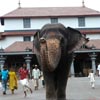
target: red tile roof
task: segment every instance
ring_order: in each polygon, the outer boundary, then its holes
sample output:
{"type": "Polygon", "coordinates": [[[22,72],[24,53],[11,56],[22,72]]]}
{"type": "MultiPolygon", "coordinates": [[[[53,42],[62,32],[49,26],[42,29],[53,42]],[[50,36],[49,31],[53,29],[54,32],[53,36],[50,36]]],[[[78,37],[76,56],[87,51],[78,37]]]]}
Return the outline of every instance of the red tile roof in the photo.
{"type": "MultiPolygon", "coordinates": [[[[34,42],[16,42],[6,48],[4,51],[7,52],[15,52],[22,51],[26,51],[26,48],[28,48],[32,50],[33,52],[33,46],[34,48],[33,43],[34,42]]],[[[98,40],[90,40],[87,44],[88,47],[93,47],[94,45],[95,49],[100,49],[100,39],[96,39],[98,40]]],[[[81,50],[81,49],[80,48],[80,50],[81,50]]]]}
{"type": "Polygon", "coordinates": [[[16,42],[12,44],[6,48],[5,49],[4,51],[7,52],[15,52],[18,51],[16,52],[21,51],[26,51],[26,48],[30,48],[28,49],[33,50],[33,42],[16,42]]]}
{"type": "Polygon", "coordinates": [[[35,31],[13,31],[11,32],[2,32],[0,35],[0,40],[1,40],[7,36],[32,36],[37,32],[35,31]]]}
{"type": "Polygon", "coordinates": [[[84,30],[80,29],[82,30],[79,29],[80,32],[84,34],[94,34],[99,33],[100,35],[100,29],[82,29],[84,30]]]}
{"type": "Polygon", "coordinates": [[[19,8],[7,14],[6,14],[3,16],[1,17],[8,18],[14,18],[29,17],[64,17],[64,16],[68,17],[83,16],[100,16],[100,12],[86,7],[38,7],[34,8],[19,8]]]}
{"type": "Polygon", "coordinates": [[[95,47],[95,49],[100,49],[100,39],[96,39],[94,40],[90,40],[87,44],[87,46],[91,47],[95,47]]]}
{"type": "Polygon", "coordinates": [[[11,32],[4,32],[3,31],[2,36],[31,36],[35,34],[35,31],[13,31],[11,32]]]}
{"type": "MultiPolygon", "coordinates": [[[[4,32],[0,33],[0,40],[7,36],[32,36],[37,32],[33,30],[34,31],[30,30],[32,31],[18,31],[4,32]]],[[[87,30],[83,29],[85,30],[80,29],[82,30],[79,29],[80,32],[84,34],[94,34],[99,33],[100,35],[100,29],[85,29],[87,30]]]]}

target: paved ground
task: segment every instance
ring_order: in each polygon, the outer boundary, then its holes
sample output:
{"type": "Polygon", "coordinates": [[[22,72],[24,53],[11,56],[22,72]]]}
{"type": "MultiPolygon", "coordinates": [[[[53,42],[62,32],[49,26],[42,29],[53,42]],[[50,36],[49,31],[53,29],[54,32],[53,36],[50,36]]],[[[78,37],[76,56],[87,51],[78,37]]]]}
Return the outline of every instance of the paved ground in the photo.
{"type": "MultiPolygon", "coordinates": [[[[72,78],[69,78],[67,87],[66,92],[67,100],[100,100],[100,77],[96,77],[95,88],[96,89],[93,89],[90,87],[89,80],[87,77],[81,78],[76,78],[70,77],[72,78]]],[[[43,88],[40,84],[39,90],[35,91],[34,90],[32,81],[30,81],[31,86],[33,90],[33,93],[32,94],[28,93],[28,95],[25,99],[23,92],[22,93],[22,88],[19,84],[19,86],[18,90],[15,91],[15,94],[12,95],[10,92],[10,90],[7,90],[7,95],[2,95],[2,93],[0,90],[0,100],[45,100],[45,88],[43,88]]]]}

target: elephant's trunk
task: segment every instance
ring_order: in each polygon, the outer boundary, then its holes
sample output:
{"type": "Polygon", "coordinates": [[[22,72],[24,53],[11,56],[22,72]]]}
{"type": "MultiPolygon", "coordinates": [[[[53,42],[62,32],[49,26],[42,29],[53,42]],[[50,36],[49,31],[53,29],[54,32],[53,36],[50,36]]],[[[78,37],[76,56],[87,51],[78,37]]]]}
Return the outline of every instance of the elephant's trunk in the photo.
{"type": "Polygon", "coordinates": [[[61,56],[61,52],[60,41],[57,39],[47,39],[49,40],[42,39],[41,42],[41,52],[40,50],[41,55],[41,59],[44,71],[45,70],[54,71],[56,68],[59,62],[61,56]]]}

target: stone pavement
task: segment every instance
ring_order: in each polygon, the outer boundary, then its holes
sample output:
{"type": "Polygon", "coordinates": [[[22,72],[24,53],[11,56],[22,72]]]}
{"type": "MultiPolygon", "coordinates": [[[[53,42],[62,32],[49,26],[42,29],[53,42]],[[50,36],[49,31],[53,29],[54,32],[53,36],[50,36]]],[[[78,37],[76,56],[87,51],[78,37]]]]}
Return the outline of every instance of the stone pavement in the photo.
{"type": "MultiPolygon", "coordinates": [[[[100,100],[100,77],[96,77],[95,85],[95,89],[92,89],[89,83],[89,79],[87,77],[83,77],[79,78],[81,77],[76,78],[72,77],[68,79],[67,89],[66,90],[66,94],[67,100],[100,100]]],[[[19,83],[19,87],[18,90],[15,91],[15,94],[12,95],[10,92],[10,90],[7,90],[7,95],[2,95],[2,91],[0,91],[0,100],[45,100],[45,87],[44,89],[40,83],[40,85],[39,90],[37,90],[35,91],[33,86],[33,82],[31,81],[30,80],[30,84],[33,90],[33,91],[32,95],[29,91],[28,94],[28,95],[25,99],[24,94],[25,93],[23,93],[21,85],[19,83]]]]}

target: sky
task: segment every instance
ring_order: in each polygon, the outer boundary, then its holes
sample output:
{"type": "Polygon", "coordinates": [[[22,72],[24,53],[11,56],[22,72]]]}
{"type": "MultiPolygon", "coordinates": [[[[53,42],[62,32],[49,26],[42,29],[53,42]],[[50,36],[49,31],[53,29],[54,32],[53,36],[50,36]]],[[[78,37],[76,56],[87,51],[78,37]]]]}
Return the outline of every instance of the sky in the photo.
{"type": "MultiPolygon", "coordinates": [[[[83,0],[20,0],[21,6],[22,7],[64,7],[62,6],[67,7],[71,6],[70,7],[82,6],[82,2],[83,0]]],[[[13,10],[18,8],[18,4],[19,0],[0,0],[0,16],[1,16],[11,11],[13,11],[13,10]]],[[[91,8],[95,10],[100,11],[100,0],[84,0],[85,3],[85,6],[91,8]]]]}
{"type": "MultiPolygon", "coordinates": [[[[20,3],[21,7],[78,7],[82,6],[82,2],[83,0],[0,0],[0,16],[1,16],[10,12],[18,8],[20,6],[18,5],[19,1],[20,1],[21,5],[20,3]]],[[[84,0],[84,2],[85,6],[92,9],[99,11],[100,11],[100,0],[84,0]]],[[[2,28],[0,25],[0,30],[2,30],[2,28]]]]}

